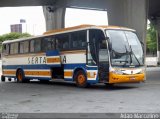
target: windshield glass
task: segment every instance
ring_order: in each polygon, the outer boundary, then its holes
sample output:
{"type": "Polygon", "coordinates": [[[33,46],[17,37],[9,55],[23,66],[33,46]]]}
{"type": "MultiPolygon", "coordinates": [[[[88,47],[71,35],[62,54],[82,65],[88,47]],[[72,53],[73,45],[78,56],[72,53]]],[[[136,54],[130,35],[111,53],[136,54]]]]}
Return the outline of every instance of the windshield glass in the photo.
{"type": "Polygon", "coordinates": [[[137,36],[134,32],[130,31],[114,30],[106,30],[107,36],[109,37],[111,44],[111,49],[110,53],[111,61],[112,66],[121,66],[125,67],[136,66],[140,66],[144,65],[143,50],[140,42],[137,36]]]}

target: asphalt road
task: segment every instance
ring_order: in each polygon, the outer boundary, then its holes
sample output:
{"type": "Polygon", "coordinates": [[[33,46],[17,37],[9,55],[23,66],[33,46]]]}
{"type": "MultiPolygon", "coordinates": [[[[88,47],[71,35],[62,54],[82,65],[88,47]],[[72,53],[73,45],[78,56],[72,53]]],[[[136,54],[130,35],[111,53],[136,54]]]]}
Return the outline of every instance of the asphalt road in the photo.
{"type": "Polygon", "coordinates": [[[0,112],[29,113],[54,113],[58,112],[63,113],[67,112],[67,113],[71,112],[78,113],[91,113],[95,112],[102,113],[108,113],[123,112],[127,113],[134,112],[141,112],[156,113],[160,112],[160,67],[155,68],[147,68],[147,79],[145,83],[127,84],[120,84],[116,85],[112,88],[109,88],[102,84],[94,85],[87,88],[79,88],[73,83],[59,82],[41,83],[37,81],[33,81],[30,83],[17,83],[13,81],[11,82],[0,82],[0,112]]]}

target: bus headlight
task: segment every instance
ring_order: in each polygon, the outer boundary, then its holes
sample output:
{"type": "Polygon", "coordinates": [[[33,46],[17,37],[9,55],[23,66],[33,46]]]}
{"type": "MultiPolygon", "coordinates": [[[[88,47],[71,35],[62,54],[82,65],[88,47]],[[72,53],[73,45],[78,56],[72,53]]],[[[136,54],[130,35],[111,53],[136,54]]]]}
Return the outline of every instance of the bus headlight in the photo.
{"type": "Polygon", "coordinates": [[[145,73],[145,68],[142,68],[140,72],[138,73],[143,74],[145,73]]]}

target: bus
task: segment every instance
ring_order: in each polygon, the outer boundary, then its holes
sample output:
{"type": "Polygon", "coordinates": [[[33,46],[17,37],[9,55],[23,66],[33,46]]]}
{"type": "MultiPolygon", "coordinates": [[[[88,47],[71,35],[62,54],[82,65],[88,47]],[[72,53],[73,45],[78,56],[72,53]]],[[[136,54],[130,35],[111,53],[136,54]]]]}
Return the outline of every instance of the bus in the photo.
{"type": "Polygon", "coordinates": [[[18,82],[28,82],[33,79],[37,79],[41,81],[46,81],[58,79],[75,82],[78,87],[85,87],[91,84],[103,83],[107,85],[109,84],[126,83],[143,82],[145,78],[144,53],[142,44],[138,38],[135,30],[123,27],[115,26],[107,26],[85,25],[81,25],[79,26],[71,27],[57,30],[53,30],[46,32],[40,36],[4,41],[2,44],[3,47],[2,52],[2,72],[1,81],[5,81],[6,77],[10,80],[14,78],[18,82]]]}

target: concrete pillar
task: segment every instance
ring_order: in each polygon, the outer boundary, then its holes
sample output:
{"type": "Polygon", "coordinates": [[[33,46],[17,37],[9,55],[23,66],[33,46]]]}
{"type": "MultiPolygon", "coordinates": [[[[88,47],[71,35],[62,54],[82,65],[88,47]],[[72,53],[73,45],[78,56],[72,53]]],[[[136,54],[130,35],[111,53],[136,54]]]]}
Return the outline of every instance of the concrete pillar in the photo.
{"type": "Polygon", "coordinates": [[[64,7],[56,7],[58,8],[51,6],[43,6],[43,9],[46,22],[46,29],[47,31],[50,30],[64,28],[65,26],[65,14],[66,8],[64,7]]]}
{"type": "Polygon", "coordinates": [[[157,31],[157,64],[160,64],[160,17],[157,17],[150,19],[151,22],[155,27],[157,31]]]}
{"type": "Polygon", "coordinates": [[[108,13],[108,19],[109,25],[116,25],[123,26],[135,29],[136,30],[139,37],[141,41],[145,44],[146,44],[146,37],[147,19],[147,14],[148,4],[147,0],[112,0],[112,3],[110,3],[110,7],[109,5],[107,9],[108,13]]]}
{"type": "Polygon", "coordinates": [[[158,33],[157,44],[157,62],[160,66],[160,33],[158,33]]]}

